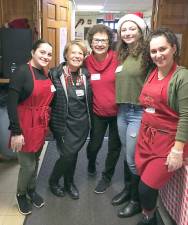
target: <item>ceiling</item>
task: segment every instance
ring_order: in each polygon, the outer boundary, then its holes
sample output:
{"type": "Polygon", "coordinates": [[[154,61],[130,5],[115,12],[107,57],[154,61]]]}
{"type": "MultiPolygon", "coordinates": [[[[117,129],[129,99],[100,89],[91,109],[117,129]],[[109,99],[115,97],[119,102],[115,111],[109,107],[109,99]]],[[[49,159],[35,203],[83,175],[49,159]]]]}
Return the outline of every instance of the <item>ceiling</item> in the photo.
{"type": "MultiPolygon", "coordinates": [[[[144,15],[148,13],[148,12],[151,13],[152,9],[153,0],[94,0],[90,1],[86,0],[72,0],[75,6],[75,10],[77,5],[101,5],[105,8],[103,8],[104,14],[105,12],[107,13],[110,11],[119,11],[119,14],[123,14],[131,12],[141,11],[145,14],[144,15]]],[[[79,15],[89,13],[87,12],[80,12],[76,11],[79,15]]],[[[90,15],[93,12],[89,12],[90,15]]],[[[96,15],[96,12],[95,13],[96,15]]]]}

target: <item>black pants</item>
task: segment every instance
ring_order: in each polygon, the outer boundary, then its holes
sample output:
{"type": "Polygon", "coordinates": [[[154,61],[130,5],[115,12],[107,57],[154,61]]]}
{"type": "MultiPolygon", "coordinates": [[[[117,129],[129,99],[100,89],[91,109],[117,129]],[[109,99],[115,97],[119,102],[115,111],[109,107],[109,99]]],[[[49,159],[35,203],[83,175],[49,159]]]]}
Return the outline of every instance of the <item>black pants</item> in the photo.
{"type": "Polygon", "coordinates": [[[139,188],[139,195],[141,204],[144,210],[145,209],[149,211],[152,210],[156,208],[158,195],[158,190],[150,187],[142,181],[140,179],[139,188]]]}
{"type": "Polygon", "coordinates": [[[59,181],[62,176],[64,177],[64,182],[66,179],[66,182],[71,183],[73,182],[74,175],[77,161],[78,155],[78,153],[80,149],[76,150],[76,149],[70,151],[70,149],[66,148],[61,137],[55,137],[56,139],[56,144],[57,148],[60,153],[60,157],[59,158],[56,162],[55,164],[49,180],[49,183],[52,184],[58,184],[59,181]]]}
{"type": "Polygon", "coordinates": [[[121,145],[118,133],[117,124],[117,117],[100,117],[94,114],[92,117],[92,127],[90,135],[90,140],[87,147],[87,156],[88,160],[92,163],[96,162],[97,155],[102,145],[103,141],[107,128],[108,126],[109,128],[108,141],[108,151],[107,156],[105,162],[105,168],[103,172],[103,176],[109,180],[111,180],[115,170],[115,167],[119,158],[120,153],[121,149],[121,145]]]}
{"type": "Polygon", "coordinates": [[[18,177],[17,190],[17,194],[25,195],[28,190],[34,190],[36,186],[36,184],[37,172],[39,163],[39,159],[41,152],[41,150],[35,153],[23,152],[22,151],[17,153],[18,159],[20,166],[19,174],[18,177]]]}

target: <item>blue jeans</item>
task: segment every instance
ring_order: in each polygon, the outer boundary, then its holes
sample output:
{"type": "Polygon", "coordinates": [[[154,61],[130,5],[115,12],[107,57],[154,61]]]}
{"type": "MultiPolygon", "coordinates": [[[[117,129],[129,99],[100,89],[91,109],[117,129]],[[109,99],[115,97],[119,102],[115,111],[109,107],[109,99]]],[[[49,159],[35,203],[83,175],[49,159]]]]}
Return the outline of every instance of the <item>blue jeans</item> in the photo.
{"type": "Polygon", "coordinates": [[[125,156],[125,160],[126,160],[130,170],[132,174],[137,174],[135,163],[135,147],[139,130],[143,111],[142,107],[137,105],[126,103],[119,105],[119,110],[117,118],[118,129],[119,135],[121,141],[122,149],[124,152],[125,156]]]}

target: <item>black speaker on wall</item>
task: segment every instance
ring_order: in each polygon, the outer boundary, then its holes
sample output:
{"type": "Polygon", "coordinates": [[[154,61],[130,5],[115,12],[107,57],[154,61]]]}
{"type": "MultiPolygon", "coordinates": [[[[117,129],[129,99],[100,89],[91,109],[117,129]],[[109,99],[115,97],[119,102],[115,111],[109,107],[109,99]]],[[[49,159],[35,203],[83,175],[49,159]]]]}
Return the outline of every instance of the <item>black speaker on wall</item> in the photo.
{"type": "Polygon", "coordinates": [[[30,29],[20,29],[6,28],[2,28],[1,31],[1,40],[2,58],[2,62],[3,66],[2,71],[4,79],[5,78],[10,78],[10,77],[12,73],[13,66],[16,67],[24,63],[28,62],[31,56],[32,40],[32,30],[30,29]]]}

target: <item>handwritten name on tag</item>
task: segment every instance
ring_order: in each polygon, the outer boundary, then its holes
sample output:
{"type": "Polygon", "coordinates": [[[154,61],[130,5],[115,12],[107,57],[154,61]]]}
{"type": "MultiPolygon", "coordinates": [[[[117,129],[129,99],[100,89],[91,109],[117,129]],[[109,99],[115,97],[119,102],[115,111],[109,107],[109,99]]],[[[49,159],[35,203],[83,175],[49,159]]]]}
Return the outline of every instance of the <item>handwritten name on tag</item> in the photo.
{"type": "Polygon", "coordinates": [[[149,107],[145,109],[146,112],[151,113],[155,113],[155,108],[149,107]]]}
{"type": "Polygon", "coordinates": [[[117,73],[122,71],[123,67],[123,65],[121,65],[117,67],[115,72],[117,73]]]}
{"type": "Polygon", "coordinates": [[[53,85],[51,85],[51,92],[55,92],[56,90],[55,86],[53,85]]]}
{"type": "Polygon", "coordinates": [[[76,90],[76,93],[77,97],[81,97],[84,96],[84,90],[76,90]]]}
{"type": "Polygon", "coordinates": [[[100,74],[91,74],[91,80],[100,80],[100,74]]]}

